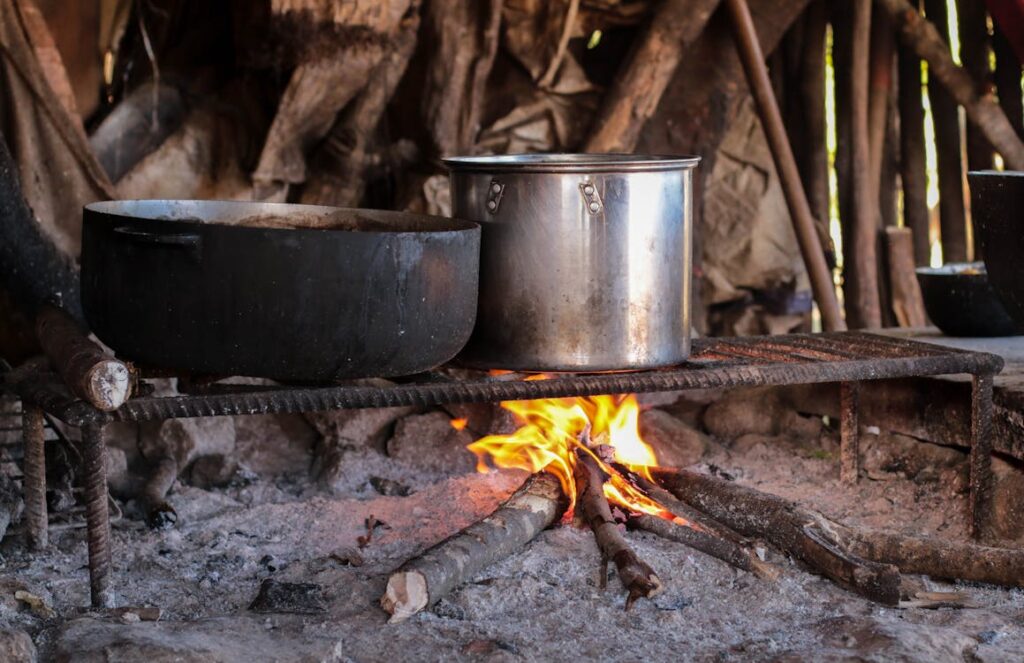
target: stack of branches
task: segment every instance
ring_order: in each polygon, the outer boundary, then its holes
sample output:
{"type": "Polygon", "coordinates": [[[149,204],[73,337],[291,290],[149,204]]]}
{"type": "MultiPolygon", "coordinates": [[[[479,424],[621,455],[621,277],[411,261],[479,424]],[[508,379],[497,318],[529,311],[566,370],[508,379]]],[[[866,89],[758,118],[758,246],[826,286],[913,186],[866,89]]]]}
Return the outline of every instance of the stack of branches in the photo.
{"type": "Polygon", "coordinates": [[[847,526],[795,503],[739,484],[723,477],[672,468],[628,467],[615,462],[609,447],[592,446],[585,432],[574,452],[571,476],[559,478],[545,470],[534,474],[493,513],[404,563],[390,575],[380,604],[397,623],[429,607],[497,561],[508,556],[560,520],[574,495],[576,520],[592,530],[600,554],[599,585],[605,589],[609,562],[615,565],[626,599],[627,611],[638,599],[655,597],[665,588],[656,571],[637,554],[620,526],[645,531],[689,547],[767,582],[776,582],[786,570],[766,558],[769,549],[796,559],[808,570],[870,600],[889,606],[928,607],[964,605],[967,597],[962,593],[924,591],[922,584],[902,574],[923,574],[943,579],[966,580],[1012,587],[1024,586],[1019,570],[1024,562],[1024,551],[942,539],[910,536],[847,526]]]}

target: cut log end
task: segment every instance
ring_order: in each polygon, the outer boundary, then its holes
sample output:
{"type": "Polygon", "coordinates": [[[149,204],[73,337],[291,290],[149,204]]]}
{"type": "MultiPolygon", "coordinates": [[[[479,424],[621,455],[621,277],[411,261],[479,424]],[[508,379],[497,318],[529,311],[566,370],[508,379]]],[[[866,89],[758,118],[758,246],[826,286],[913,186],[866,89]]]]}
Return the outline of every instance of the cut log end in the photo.
{"type": "Polygon", "coordinates": [[[427,607],[429,600],[427,581],[424,575],[415,571],[394,573],[388,580],[385,592],[380,600],[382,608],[390,614],[389,623],[399,623],[418,613],[427,607]]]}
{"type": "Polygon", "coordinates": [[[95,364],[87,373],[84,380],[84,388],[89,397],[89,401],[100,409],[106,411],[115,410],[125,403],[131,392],[131,379],[130,372],[126,365],[116,360],[107,360],[95,364]]]}

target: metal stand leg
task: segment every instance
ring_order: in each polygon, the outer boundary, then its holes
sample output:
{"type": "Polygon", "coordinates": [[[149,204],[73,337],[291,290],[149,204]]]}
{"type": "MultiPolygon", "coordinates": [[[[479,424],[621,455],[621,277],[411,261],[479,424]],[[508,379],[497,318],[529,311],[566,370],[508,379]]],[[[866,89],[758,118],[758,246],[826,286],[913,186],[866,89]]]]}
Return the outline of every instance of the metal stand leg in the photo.
{"type": "Polygon", "coordinates": [[[25,519],[29,544],[32,549],[39,550],[48,546],[48,517],[46,499],[45,454],[44,445],[44,419],[42,410],[23,403],[22,424],[24,455],[23,469],[24,473],[23,484],[25,507],[25,519]]]}
{"type": "Polygon", "coordinates": [[[992,498],[993,487],[992,464],[992,411],[993,375],[978,375],[973,377],[972,389],[971,428],[972,436],[970,458],[970,524],[972,537],[979,540],[985,540],[991,538],[992,498]]]}
{"type": "Polygon", "coordinates": [[[110,575],[112,562],[111,551],[111,532],[109,519],[107,486],[105,472],[103,426],[96,424],[85,424],[82,428],[86,509],[91,598],[93,607],[113,607],[113,595],[110,585],[110,575]]]}
{"type": "Polygon", "coordinates": [[[842,382],[840,386],[840,442],[841,446],[840,455],[841,462],[840,477],[842,483],[851,485],[857,483],[860,469],[859,432],[858,412],[859,408],[859,394],[860,384],[856,382],[842,382]]]}

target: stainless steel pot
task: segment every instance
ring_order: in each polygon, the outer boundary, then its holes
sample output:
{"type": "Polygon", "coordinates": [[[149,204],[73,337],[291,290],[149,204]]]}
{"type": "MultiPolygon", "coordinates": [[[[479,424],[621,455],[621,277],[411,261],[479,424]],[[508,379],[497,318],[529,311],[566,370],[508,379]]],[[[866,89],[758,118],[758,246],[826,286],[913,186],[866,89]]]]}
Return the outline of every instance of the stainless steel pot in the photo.
{"type": "Polygon", "coordinates": [[[532,154],[445,159],[450,172],[453,216],[482,223],[480,294],[476,328],[460,359],[472,365],[520,370],[616,370],[649,368],[679,363],[689,355],[692,222],[692,173],[700,158],[606,154],[532,154]]]}

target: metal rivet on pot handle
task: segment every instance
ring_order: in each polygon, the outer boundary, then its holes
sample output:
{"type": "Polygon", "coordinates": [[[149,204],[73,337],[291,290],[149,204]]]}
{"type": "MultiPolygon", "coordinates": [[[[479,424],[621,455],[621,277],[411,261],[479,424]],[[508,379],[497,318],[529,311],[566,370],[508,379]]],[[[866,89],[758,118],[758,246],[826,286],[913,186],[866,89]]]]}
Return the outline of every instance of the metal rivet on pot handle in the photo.
{"type": "Polygon", "coordinates": [[[488,199],[486,204],[487,210],[492,215],[496,213],[499,207],[506,185],[501,183],[494,179],[492,179],[488,187],[488,199]]]}
{"type": "Polygon", "coordinates": [[[601,212],[603,208],[603,204],[594,184],[590,182],[584,182],[579,185],[584,200],[585,206],[588,212],[595,215],[601,212]]]}

